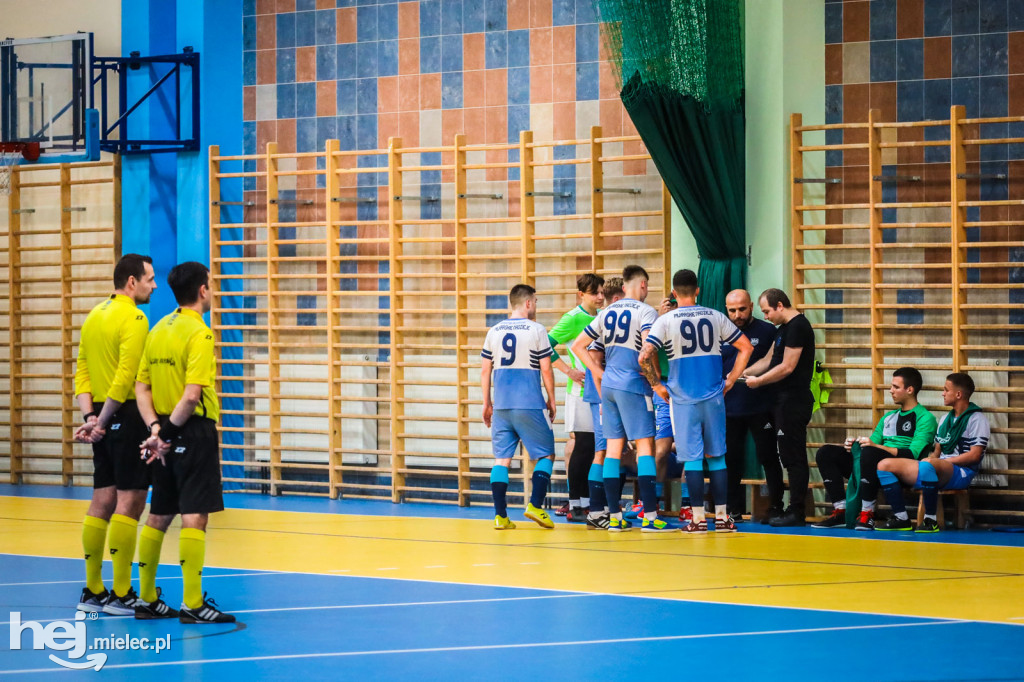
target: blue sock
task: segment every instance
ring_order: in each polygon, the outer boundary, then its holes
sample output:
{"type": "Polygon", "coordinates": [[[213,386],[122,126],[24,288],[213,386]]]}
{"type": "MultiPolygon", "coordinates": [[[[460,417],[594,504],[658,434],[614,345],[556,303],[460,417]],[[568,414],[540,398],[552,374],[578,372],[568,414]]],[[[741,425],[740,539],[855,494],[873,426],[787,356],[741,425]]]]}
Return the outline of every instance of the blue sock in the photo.
{"type": "Polygon", "coordinates": [[[713,457],[708,459],[708,465],[711,491],[713,500],[716,505],[726,504],[728,492],[728,478],[725,460],[724,456],[713,457]]]}
{"type": "MultiPolygon", "coordinates": [[[[694,491],[703,491],[704,487],[704,475],[702,462],[698,460],[695,462],[687,462],[684,470],[684,474],[688,488],[694,491]]],[[[690,502],[691,506],[704,506],[704,500],[701,496],[696,500],[693,499],[693,495],[690,495],[690,502]]]]}
{"type": "Polygon", "coordinates": [[[593,463],[591,466],[588,477],[590,497],[590,510],[594,513],[603,513],[604,508],[607,504],[604,485],[603,474],[603,464],[593,463]]]}
{"type": "Polygon", "coordinates": [[[893,473],[879,470],[878,473],[879,482],[892,511],[895,514],[906,514],[906,509],[903,497],[903,490],[898,478],[893,473]]]}
{"type": "Polygon", "coordinates": [[[938,497],[938,492],[937,473],[934,468],[930,463],[922,461],[919,466],[917,485],[922,491],[926,516],[934,517],[937,515],[938,497]]]}
{"type": "Polygon", "coordinates": [[[655,489],[656,495],[659,500],[663,499],[664,495],[664,486],[663,482],[659,481],[655,483],[655,489]]]}
{"type": "Polygon", "coordinates": [[[685,479],[685,474],[681,482],[680,492],[681,496],[681,506],[684,507],[690,506],[689,493],[689,487],[686,480],[685,479]]]}
{"type": "Polygon", "coordinates": [[[651,512],[656,514],[658,509],[656,487],[656,472],[655,461],[653,456],[638,457],[638,476],[637,480],[645,514],[651,512]]]}
{"type": "Polygon", "coordinates": [[[530,503],[537,508],[541,507],[545,498],[550,480],[553,467],[553,463],[551,459],[547,458],[542,458],[536,462],[535,468],[532,477],[532,491],[530,503]]]}
{"type": "Polygon", "coordinates": [[[503,517],[507,517],[507,506],[506,497],[508,486],[508,467],[501,465],[493,465],[490,478],[492,494],[496,515],[503,517]]]}
{"type": "Polygon", "coordinates": [[[612,514],[621,513],[620,500],[621,496],[622,484],[620,477],[620,460],[606,457],[603,467],[604,485],[606,495],[607,505],[612,514]]]}

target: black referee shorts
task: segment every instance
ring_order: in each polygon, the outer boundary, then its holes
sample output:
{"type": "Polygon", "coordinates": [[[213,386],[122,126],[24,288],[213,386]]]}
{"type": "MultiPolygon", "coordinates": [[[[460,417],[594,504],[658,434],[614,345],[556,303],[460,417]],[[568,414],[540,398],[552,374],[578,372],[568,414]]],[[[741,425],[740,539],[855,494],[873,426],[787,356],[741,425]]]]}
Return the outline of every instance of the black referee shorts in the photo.
{"type": "MultiPolygon", "coordinates": [[[[153,489],[151,499],[151,514],[163,515],[212,513],[224,510],[219,455],[218,434],[214,420],[194,415],[185,424],[165,457],[166,463],[162,464],[157,460],[153,462],[153,489]]],[[[168,417],[160,417],[163,425],[168,422],[168,417]]]]}
{"type": "MultiPolygon", "coordinates": [[[[149,432],[138,411],[135,400],[128,400],[122,404],[109,423],[104,438],[96,443],[92,444],[94,469],[93,484],[96,489],[115,485],[117,490],[146,490],[150,487],[151,476],[150,467],[141,459],[139,446],[148,437],[149,432]]],[[[102,409],[103,403],[94,403],[93,408],[98,414],[102,409]]]]}

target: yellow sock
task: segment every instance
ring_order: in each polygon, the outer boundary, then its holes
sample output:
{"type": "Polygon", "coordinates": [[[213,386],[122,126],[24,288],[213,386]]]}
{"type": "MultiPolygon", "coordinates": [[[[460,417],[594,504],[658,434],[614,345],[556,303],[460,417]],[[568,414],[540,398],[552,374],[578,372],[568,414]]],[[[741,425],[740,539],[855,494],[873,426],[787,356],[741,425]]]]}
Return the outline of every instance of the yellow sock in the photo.
{"type": "Polygon", "coordinates": [[[83,526],[82,541],[86,566],[87,588],[96,595],[102,593],[105,589],[101,574],[102,570],[103,554],[108,525],[108,521],[87,515],[84,519],[83,526]]]}
{"type": "Polygon", "coordinates": [[[109,549],[113,565],[113,590],[116,595],[122,597],[126,595],[131,586],[131,571],[135,550],[138,521],[129,517],[114,513],[111,518],[109,530],[109,549]]]}
{"type": "Polygon", "coordinates": [[[194,528],[182,528],[179,543],[179,553],[183,579],[183,602],[187,608],[193,609],[202,606],[203,602],[202,581],[202,572],[205,555],[205,532],[194,528]]]}
{"type": "Polygon", "coordinates": [[[142,600],[148,603],[156,601],[158,597],[155,584],[157,571],[160,561],[161,548],[165,533],[147,525],[143,527],[138,542],[138,560],[140,579],[140,588],[139,595],[142,600]]]}

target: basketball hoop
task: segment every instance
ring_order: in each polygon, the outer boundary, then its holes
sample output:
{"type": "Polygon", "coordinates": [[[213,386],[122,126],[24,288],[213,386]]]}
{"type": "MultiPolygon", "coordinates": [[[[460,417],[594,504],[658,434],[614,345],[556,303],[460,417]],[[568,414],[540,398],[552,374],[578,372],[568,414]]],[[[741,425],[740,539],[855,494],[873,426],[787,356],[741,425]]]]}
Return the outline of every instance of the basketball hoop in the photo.
{"type": "Polygon", "coordinates": [[[24,161],[34,162],[39,158],[40,148],[38,143],[14,142],[0,142],[0,195],[9,195],[12,175],[17,165],[24,161]]]}

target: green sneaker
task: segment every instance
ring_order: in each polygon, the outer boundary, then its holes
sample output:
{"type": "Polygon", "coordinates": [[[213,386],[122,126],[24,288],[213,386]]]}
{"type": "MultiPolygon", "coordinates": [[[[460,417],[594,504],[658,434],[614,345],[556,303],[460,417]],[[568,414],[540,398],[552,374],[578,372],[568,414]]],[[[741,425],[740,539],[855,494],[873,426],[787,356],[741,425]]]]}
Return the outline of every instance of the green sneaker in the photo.
{"type": "Polygon", "coordinates": [[[553,529],[555,524],[546,511],[531,504],[528,504],[524,516],[528,519],[533,521],[543,528],[548,529],[553,529]]]}
{"type": "Polygon", "coordinates": [[[623,532],[630,531],[632,527],[631,521],[624,519],[618,519],[612,516],[609,520],[608,532],[623,532]]]}
{"type": "Polygon", "coordinates": [[[510,530],[516,528],[515,524],[507,517],[499,516],[495,516],[494,525],[494,530],[510,530]]]}
{"type": "Polygon", "coordinates": [[[679,527],[668,522],[660,518],[656,518],[652,521],[644,517],[641,527],[641,532],[661,533],[674,532],[679,530],[679,527]]]}
{"type": "Polygon", "coordinates": [[[891,517],[884,523],[876,525],[876,530],[883,531],[913,531],[913,525],[909,518],[901,520],[894,516],[891,517]]]}
{"type": "Polygon", "coordinates": [[[938,521],[925,517],[920,525],[915,530],[916,533],[932,533],[939,532],[940,528],[937,522],[938,521]]]}

